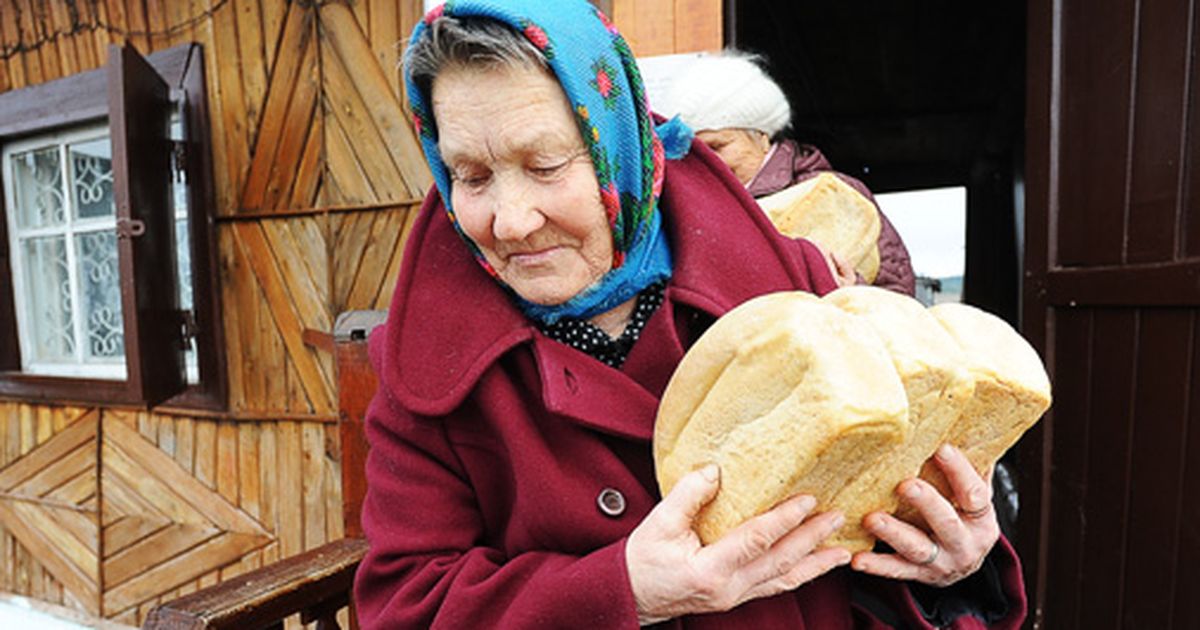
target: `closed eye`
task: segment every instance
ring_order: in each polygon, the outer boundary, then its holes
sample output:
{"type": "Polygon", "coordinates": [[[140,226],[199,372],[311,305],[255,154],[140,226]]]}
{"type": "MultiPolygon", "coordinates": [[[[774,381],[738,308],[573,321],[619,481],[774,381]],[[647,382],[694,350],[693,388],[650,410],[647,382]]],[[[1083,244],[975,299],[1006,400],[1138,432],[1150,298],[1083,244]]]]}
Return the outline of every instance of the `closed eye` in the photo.
{"type": "Polygon", "coordinates": [[[490,181],[491,177],[491,173],[474,173],[476,172],[460,173],[452,171],[450,174],[452,182],[459,184],[469,189],[480,189],[490,181]]]}
{"type": "Polygon", "coordinates": [[[561,172],[569,163],[569,160],[561,163],[548,166],[533,166],[529,168],[530,172],[541,178],[549,178],[554,176],[561,172]]]}

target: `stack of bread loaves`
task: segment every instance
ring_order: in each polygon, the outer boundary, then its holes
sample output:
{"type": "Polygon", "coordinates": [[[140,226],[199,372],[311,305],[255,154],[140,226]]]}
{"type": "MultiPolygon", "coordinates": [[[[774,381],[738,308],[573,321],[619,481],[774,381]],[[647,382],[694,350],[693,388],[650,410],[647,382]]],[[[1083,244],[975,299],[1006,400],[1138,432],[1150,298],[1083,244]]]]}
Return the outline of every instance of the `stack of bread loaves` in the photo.
{"type": "Polygon", "coordinates": [[[791,495],[814,494],[820,510],[843,510],[847,525],[824,544],[858,550],[871,548],[875,540],[860,526],[863,515],[879,510],[894,512],[898,506],[893,490],[900,481],[920,474],[945,492],[947,485],[934,465],[921,469],[940,444],[948,442],[962,449],[982,474],[1040,417],[1050,403],[1050,384],[1036,352],[1007,323],[974,307],[955,304],[926,308],[911,298],[878,288],[859,286],[842,288],[821,299],[801,292],[777,293],[750,300],[719,319],[690,349],[665,390],[655,427],[654,455],[659,483],[664,496],[683,475],[712,461],[720,465],[723,479],[717,496],[698,516],[696,530],[705,544],[791,495]]]}

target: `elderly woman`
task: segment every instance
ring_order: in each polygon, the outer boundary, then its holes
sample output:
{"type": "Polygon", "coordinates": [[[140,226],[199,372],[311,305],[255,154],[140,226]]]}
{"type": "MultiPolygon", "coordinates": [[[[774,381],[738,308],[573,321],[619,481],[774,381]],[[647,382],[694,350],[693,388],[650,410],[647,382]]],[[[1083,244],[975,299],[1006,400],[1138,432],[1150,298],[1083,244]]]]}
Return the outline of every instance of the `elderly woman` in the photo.
{"type": "Polygon", "coordinates": [[[939,462],[954,482],[956,505],[919,480],[906,481],[913,503],[934,526],[926,533],[881,513],[870,516],[870,529],[897,551],[852,555],[843,549],[814,550],[841,522],[839,514],[814,514],[812,497],[791,498],[706,547],[691,529],[693,517],[717,492],[720,472],[713,467],[690,474],[665,498],[657,495],[649,442],[659,398],[687,347],[719,316],[755,295],[782,290],[829,291],[835,282],[814,246],[780,236],[714,154],[668,135],[665,149],[656,131],[630,51],[613,26],[584,0],[477,0],[447,3],[416,27],[406,59],[407,89],[435,184],[411,233],[387,325],[372,336],[372,352],[381,386],[367,418],[371,448],[363,523],[371,547],[358,572],[354,597],[365,628],[623,628],[662,622],[676,628],[883,628],[887,624],[1016,627],[1025,607],[1016,557],[998,534],[984,482],[959,453],[949,450],[939,462]]]}
{"type": "MultiPolygon", "coordinates": [[[[763,70],[757,57],[735,50],[700,56],[671,80],[662,101],[654,104],[658,112],[668,116],[677,116],[696,132],[696,137],[718,154],[755,198],[767,196],[833,169],[819,148],[783,137],[791,121],[791,109],[784,92],[763,70]]],[[[900,236],[886,216],[880,211],[881,229],[877,244],[880,255],[880,270],[871,284],[912,296],[915,291],[915,277],[907,249],[900,236]]],[[[875,203],[872,193],[857,179],[838,173],[841,178],[875,203]]]]}

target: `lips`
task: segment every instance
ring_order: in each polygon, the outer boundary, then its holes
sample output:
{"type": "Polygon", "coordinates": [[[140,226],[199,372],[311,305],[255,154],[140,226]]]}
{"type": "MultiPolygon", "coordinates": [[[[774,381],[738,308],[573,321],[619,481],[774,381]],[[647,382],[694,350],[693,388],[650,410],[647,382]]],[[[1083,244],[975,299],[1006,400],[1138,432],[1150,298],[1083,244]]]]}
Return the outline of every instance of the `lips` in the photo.
{"type": "Polygon", "coordinates": [[[535,266],[549,263],[556,253],[563,247],[556,245],[547,247],[510,252],[504,255],[506,263],[522,266],[535,266]]]}

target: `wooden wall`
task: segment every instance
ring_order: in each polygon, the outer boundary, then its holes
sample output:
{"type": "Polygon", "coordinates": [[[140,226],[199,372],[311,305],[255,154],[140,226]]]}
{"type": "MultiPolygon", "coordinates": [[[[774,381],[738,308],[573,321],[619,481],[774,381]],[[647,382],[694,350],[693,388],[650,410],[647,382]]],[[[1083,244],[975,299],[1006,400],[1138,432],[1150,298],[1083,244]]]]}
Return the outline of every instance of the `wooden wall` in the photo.
{"type": "Polygon", "coordinates": [[[1024,330],[1046,358],[1057,398],[1046,421],[1022,443],[1022,531],[1020,541],[1033,607],[1029,628],[1088,629],[1200,629],[1200,610],[1194,601],[1200,590],[1200,320],[1200,75],[1197,1],[1057,0],[1029,3],[1027,240],[1024,330]]]}
{"type": "MultiPolygon", "coordinates": [[[[229,387],[229,413],[200,415],[0,402],[0,588],[137,625],[157,603],[342,536],[341,497],[334,366],[330,354],[305,344],[305,330],[328,331],[341,310],[388,307],[404,239],[430,180],[405,112],[398,63],[402,41],[420,15],[420,0],[360,0],[356,2],[288,2],[284,0],[105,0],[69,3],[52,0],[0,0],[0,92],[102,67],[109,42],[129,42],[144,54],[193,40],[204,45],[215,171],[217,232],[229,387]]],[[[720,0],[615,1],[607,4],[638,55],[720,48],[720,0]]]]}

